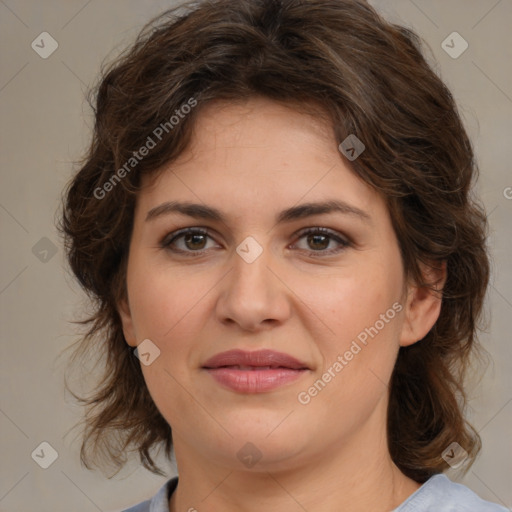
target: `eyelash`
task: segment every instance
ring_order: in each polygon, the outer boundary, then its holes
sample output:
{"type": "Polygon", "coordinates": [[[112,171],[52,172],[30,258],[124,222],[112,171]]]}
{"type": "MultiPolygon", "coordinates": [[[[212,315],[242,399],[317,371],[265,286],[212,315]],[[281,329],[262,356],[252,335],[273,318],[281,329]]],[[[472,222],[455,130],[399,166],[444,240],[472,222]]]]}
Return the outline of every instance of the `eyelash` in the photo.
{"type": "MultiPolygon", "coordinates": [[[[188,257],[198,257],[206,253],[209,249],[200,250],[196,251],[190,250],[185,251],[181,249],[171,248],[171,245],[177,240],[186,235],[198,235],[207,236],[213,239],[207,229],[197,227],[185,228],[169,234],[164,237],[160,243],[160,247],[175,253],[185,254],[188,257]]],[[[337,249],[308,251],[308,255],[314,257],[319,257],[330,256],[338,253],[351,246],[349,241],[341,237],[335,232],[329,229],[321,227],[316,227],[312,228],[306,228],[302,230],[297,234],[298,240],[308,235],[323,235],[341,244],[337,249]]]]}

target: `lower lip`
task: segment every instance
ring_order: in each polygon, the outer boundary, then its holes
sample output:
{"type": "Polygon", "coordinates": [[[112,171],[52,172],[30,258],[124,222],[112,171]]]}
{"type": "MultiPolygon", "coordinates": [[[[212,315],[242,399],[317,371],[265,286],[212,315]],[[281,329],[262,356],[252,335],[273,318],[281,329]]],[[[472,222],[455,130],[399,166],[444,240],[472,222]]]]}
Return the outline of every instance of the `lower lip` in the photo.
{"type": "Polygon", "coordinates": [[[284,368],[280,368],[263,370],[242,370],[226,367],[221,368],[206,369],[214,379],[222,385],[232,390],[244,393],[259,393],[273,390],[296,380],[302,376],[307,370],[297,370],[284,368]]]}

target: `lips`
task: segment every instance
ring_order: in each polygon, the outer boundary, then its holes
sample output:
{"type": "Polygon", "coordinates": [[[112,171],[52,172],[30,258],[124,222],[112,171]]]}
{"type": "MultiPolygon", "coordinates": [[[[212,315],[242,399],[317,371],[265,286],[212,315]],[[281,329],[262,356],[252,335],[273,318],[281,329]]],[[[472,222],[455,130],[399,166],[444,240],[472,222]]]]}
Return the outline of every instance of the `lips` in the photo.
{"type": "Polygon", "coordinates": [[[209,359],[203,366],[203,368],[210,369],[214,369],[224,367],[230,367],[241,370],[267,370],[279,368],[283,368],[295,370],[309,369],[306,364],[287,354],[271,350],[250,351],[236,350],[232,350],[218,354],[209,359]]]}
{"type": "Polygon", "coordinates": [[[310,370],[307,365],[293,357],[283,353],[270,350],[262,350],[250,352],[239,350],[232,350],[215,355],[204,364],[203,369],[207,371],[215,381],[224,388],[240,393],[258,393],[269,392],[297,380],[310,370]]]}

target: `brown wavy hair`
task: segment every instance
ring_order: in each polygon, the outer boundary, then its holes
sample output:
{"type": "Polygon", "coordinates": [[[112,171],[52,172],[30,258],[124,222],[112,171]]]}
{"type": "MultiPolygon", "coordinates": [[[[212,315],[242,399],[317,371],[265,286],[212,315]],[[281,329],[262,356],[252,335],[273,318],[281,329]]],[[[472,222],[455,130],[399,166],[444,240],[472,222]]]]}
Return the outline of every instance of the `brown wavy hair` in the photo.
{"type": "Polygon", "coordinates": [[[87,397],[79,398],[87,407],[81,459],[87,468],[109,461],[119,468],[125,464],[128,451],[135,451],[148,470],[164,475],[154,460],[154,449],[162,448],[169,459],[172,447],[172,430],[155,406],[146,387],[138,360],[124,338],[117,304],[126,294],[126,266],[136,198],[142,175],[159,172],[188,146],[194,124],[203,106],[214,100],[239,101],[258,95],[327,117],[340,143],[351,133],[363,141],[367,149],[351,164],[356,173],[385,197],[399,242],[406,276],[424,286],[435,286],[425,281],[421,265],[448,265],[439,319],[424,339],[400,350],[390,384],[387,432],[391,458],[404,474],[420,483],[448,467],[440,454],[455,440],[469,453],[471,462],[481,448],[479,434],[465,421],[465,375],[478,342],[476,336],[489,277],[489,264],[486,247],[487,223],[484,211],[471,192],[478,170],[471,145],[450,91],[426,61],[419,36],[406,27],[387,22],[364,0],[208,0],[168,10],[145,26],[132,46],[105,68],[90,94],[96,120],[90,148],[65,192],[59,227],[64,237],[68,260],[74,274],[92,300],[93,313],[80,323],[87,327],[74,356],[82,358],[98,352],[104,375],[87,397]],[[112,187],[104,186],[161,125],[193,97],[198,105],[163,135],[162,140],[112,187]]]}

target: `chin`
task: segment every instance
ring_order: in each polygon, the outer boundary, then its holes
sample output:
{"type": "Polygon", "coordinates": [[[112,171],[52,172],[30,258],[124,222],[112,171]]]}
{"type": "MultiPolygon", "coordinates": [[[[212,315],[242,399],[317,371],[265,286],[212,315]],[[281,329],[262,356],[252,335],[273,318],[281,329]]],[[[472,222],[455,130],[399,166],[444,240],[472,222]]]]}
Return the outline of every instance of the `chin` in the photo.
{"type": "Polygon", "coordinates": [[[281,415],[278,421],[272,421],[272,427],[260,418],[259,424],[245,422],[236,426],[232,423],[229,430],[234,438],[226,438],[222,446],[232,463],[233,461],[232,454],[236,455],[236,466],[240,469],[239,460],[243,465],[245,457],[258,459],[257,464],[247,468],[255,471],[284,469],[290,464],[296,463],[296,459],[311,445],[311,439],[307,438],[307,433],[302,429],[292,428],[292,424],[285,426],[287,420],[283,421],[285,415],[281,415]]]}

